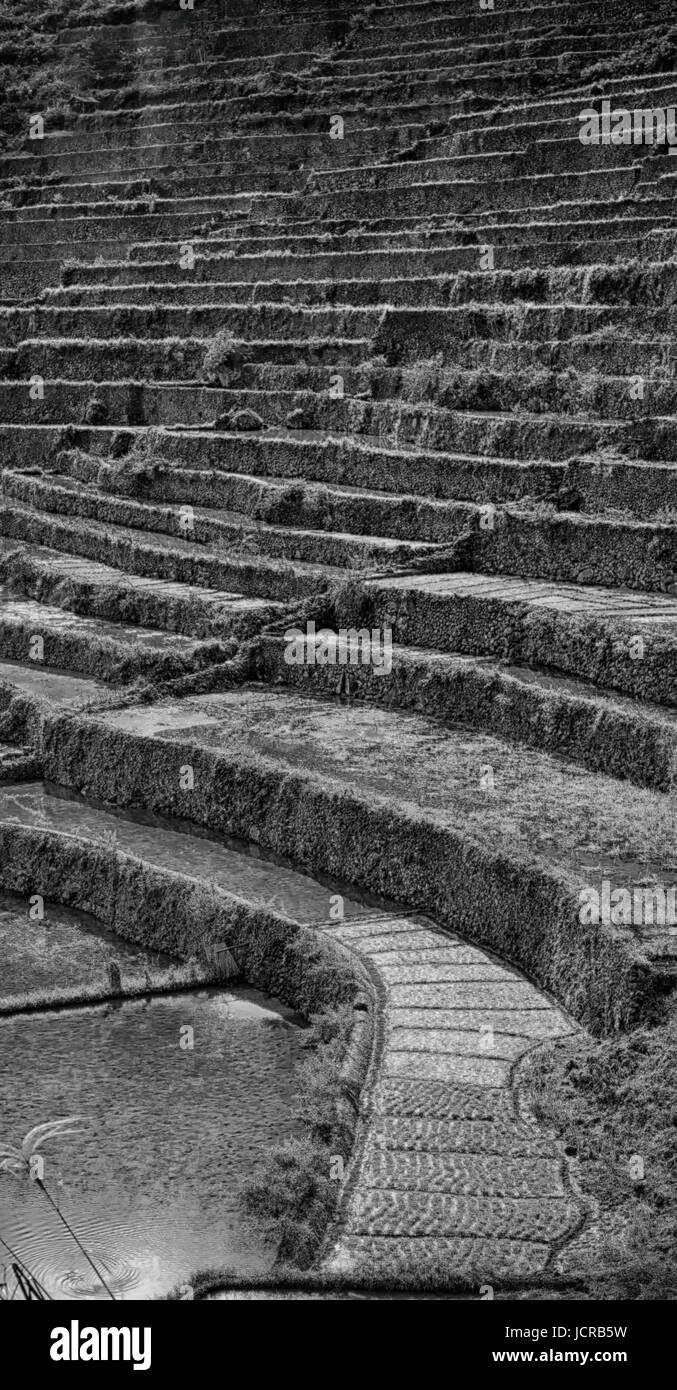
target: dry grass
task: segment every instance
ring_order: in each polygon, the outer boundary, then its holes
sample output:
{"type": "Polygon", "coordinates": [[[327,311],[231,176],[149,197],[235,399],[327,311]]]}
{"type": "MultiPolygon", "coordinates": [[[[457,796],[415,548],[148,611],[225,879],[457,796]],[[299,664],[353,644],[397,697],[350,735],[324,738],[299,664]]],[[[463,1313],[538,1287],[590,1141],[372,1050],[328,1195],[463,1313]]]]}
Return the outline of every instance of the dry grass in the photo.
{"type": "Polygon", "coordinates": [[[576,1156],[578,1178],[585,1192],[599,1203],[601,1239],[596,1251],[584,1257],[593,1297],[604,1299],[677,1299],[677,1019],[674,1015],[666,1025],[653,1030],[643,1029],[596,1044],[587,1038],[547,1046],[528,1059],[521,1078],[538,1118],[554,1128],[571,1156],[576,1156]]]}

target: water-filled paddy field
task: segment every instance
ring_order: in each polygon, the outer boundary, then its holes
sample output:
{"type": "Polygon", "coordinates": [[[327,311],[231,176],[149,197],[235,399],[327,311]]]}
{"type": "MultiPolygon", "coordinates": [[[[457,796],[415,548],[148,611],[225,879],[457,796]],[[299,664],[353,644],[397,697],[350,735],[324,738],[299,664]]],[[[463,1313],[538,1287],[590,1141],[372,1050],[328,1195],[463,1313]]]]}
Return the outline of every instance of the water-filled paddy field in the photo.
{"type": "MultiPolygon", "coordinates": [[[[276,1251],[244,1217],[237,1190],[272,1146],[301,1131],[294,1112],[298,1068],[303,1058],[304,1020],[281,1002],[235,981],[213,985],[204,961],[181,961],[122,939],[90,915],[34,895],[0,892],[0,1141],[17,1144],[34,1124],[69,1116],[84,1117],[77,1133],[44,1144],[44,1182],[117,1298],[159,1297],[201,1268],[230,1266],[243,1272],[270,1269],[276,1251]]],[[[187,832],[190,827],[138,811],[122,814],[36,783],[4,787],[0,795],[1,818],[137,857],[161,869],[181,872],[307,923],[327,920],[336,883],[301,873],[251,843],[187,832]]],[[[0,1236],[57,1298],[107,1297],[103,1286],[35,1183],[0,1173],[0,1236]]],[[[346,918],[360,918],[374,909],[369,894],[341,897],[346,918]]],[[[0,1266],[12,1257],[0,1245],[0,1266]]]]}
{"type": "MultiPolygon", "coordinates": [[[[291,1012],[251,990],[206,989],[180,994],[0,1019],[0,1103],[3,1137],[15,1143],[37,1122],[72,1115],[86,1117],[80,1133],[46,1143],[44,1181],[117,1297],[151,1298],[162,1294],[200,1268],[231,1263],[244,1270],[268,1267],[275,1253],[244,1220],[238,1207],[237,1188],[269,1146],[296,1132],[291,1108],[295,1070],[301,1057],[303,1030],[291,1012]]],[[[3,1175],[0,1179],[0,1233],[56,1298],[106,1297],[93,1272],[35,1184],[3,1175]]],[[[11,1259],[3,1248],[0,1264],[11,1259]]]]}

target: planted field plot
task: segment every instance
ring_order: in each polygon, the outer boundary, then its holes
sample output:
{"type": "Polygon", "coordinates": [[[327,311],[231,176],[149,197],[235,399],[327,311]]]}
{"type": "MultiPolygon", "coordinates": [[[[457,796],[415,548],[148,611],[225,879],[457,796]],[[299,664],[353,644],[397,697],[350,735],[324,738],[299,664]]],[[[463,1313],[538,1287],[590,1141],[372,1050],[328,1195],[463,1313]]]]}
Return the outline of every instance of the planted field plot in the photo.
{"type": "MultiPolygon", "coordinates": [[[[677,927],[677,158],[677,35],[667,3],[439,0],[324,5],[318,0],[144,0],[16,5],[0,36],[0,467],[0,895],[12,990],[0,988],[0,1036],[50,1037],[56,1006],[73,1008],[105,1071],[105,1008],[129,1009],[120,1037],[159,1026],[157,1046],[199,1053],[198,1019],[219,1016],[219,1054],[244,1049],[236,990],[257,990],[258,1039],[268,1017],[294,1035],[287,1060],[260,1043],[257,1065],[277,1068],[284,1086],[260,1085],[262,1120],[245,1143],[219,1091],[240,1197],[201,1263],[185,1186],[165,1279],[146,1277],[135,1242],[111,1244],[110,1279],[90,1289],[90,1266],[65,1279],[30,1201],[10,1226],[25,1268],[56,1297],[180,1289],[177,1297],[268,1287],[324,1296],[433,1293],[468,1298],[661,1299],[676,1297],[677,927]]],[[[31,1110],[23,1078],[17,1126],[51,1120],[42,1081],[31,1110]]],[[[216,1189],[197,1166],[193,1200],[213,1203],[216,1189]]],[[[153,1162],[163,1162],[162,1119],[154,1107],[153,1162]]],[[[106,1269],[106,1221],[96,1224],[96,1262],[106,1269]]],[[[86,1184],[71,1187],[73,1220],[86,1184]]],[[[209,1143],[222,1142],[210,1110],[209,1143]]]]}

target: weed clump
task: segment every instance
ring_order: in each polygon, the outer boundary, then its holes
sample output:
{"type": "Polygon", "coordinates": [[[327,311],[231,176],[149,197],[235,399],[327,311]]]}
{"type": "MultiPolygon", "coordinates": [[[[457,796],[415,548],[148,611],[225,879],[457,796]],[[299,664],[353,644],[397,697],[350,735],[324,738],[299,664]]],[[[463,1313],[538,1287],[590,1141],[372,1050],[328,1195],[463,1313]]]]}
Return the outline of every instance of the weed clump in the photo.
{"type": "Polygon", "coordinates": [[[159,444],[160,432],[152,429],[135,437],[130,448],[124,453],[101,464],[97,477],[97,485],[101,490],[116,494],[123,494],[129,497],[143,496],[151,485],[163,473],[165,465],[161,456],[159,444]]]}
{"type": "Polygon", "coordinates": [[[652,1029],[644,1028],[597,1043],[586,1038],[548,1046],[527,1059],[521,1076],[537,1117],[554,1128],[577,1163],[579,1183],[599,1205],[601,1237],[596,1252],[585,1257],[592,1296],[601,1299],[676,1299],[677,1293],[675,1254],[677,1247],[677,1016],[673,1015],[666,1024],[652,1029]]]}
{"type": "Polygon", "coordinates": [[[220,330],[208,344],[202,366],[202,374],[205,384],[227,387],[239,376],[244,365],[251,360],[251,349],[248,345],[237,340],[230,330],[220,330]]]}
{"type": "Polygon", "coordinates": [[[108,408],[105,402],[99,396],[93,396],[88,400],[83,416],[83,423],[88,425],[99,426],[108,423],[108,408]]]}
{"type": "Polygon", "coordinates": [[[287,1141],[273,1149],[241,1190],[242,1205],[249,1216],[259,1222],[268,1238],[277,1245],[277,1262],[292,1264],[305,1269],[311,1264],[329,1222],[335,1215],[340,1184],[332,1173],[332,1163],[339,1157],[346,1157],[349,1147],[338,1120],[338,1104],[342,1095],[341,1070],[350,1037],[354,1015],[351,1006],[345,1006],[313,1016],[305,1041],[309,1054],[301,1069],[296,1114],[306,1129],[305,1135],[287,1141]]]}

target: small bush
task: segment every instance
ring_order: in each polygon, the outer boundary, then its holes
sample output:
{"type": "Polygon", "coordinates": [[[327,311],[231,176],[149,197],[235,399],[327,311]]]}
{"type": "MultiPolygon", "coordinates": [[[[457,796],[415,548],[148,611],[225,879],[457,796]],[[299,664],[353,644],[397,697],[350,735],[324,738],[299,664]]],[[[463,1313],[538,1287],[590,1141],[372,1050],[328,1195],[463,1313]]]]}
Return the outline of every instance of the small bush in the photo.
{"type": "Polygon", "coordinates": [[[344,1156],[345,1144],[337,1126],[337,1102],[341,1096],[340,1075],[353,1024],[353,1009],[348,1005],[314,1015],[304,1043],[310,1054],[301,1069],[296,1114],[307,1130],[303,1137],[288,1140],[272,1150],[240,1192],[241,1203],[248,1215],[260,1222],[265,1234],[277,1245],[277,1262],[307,1268],[313,1260],[328,1224],[335,1214],[340,1183],[331,1177],[331,1160],[338,1153],[344,1156]]]}
{"type": "Polygon", "coordinates": [[[230,330],[220,330],[208,344],[203,362],[202,371],[203,380],[206,384],[227,387],[234,378],[238,376],[242,368],[251,358],[251,348],[236,339],[230,330]]]}
{"type": "Polygon", "coordinates": [[[97,486],[105,491],[131,496],[143,496],[149,487],[162,472],[165,466],[161,454],[159,444],[160,432],[152,429],[143,434],[137,435],[128,451],[101,464],[97,478],[97,486]]]}
{"type": "Polygon", "coordinates": [[[243,1192],[243,1205],[249,1215],[258,1220],[267,1236],[277,1244],[277,1260],[306,1269],[311,1263],[327,1224],[335,1212],[337,1185],[328,1176],[328,1154],[324,1146],[308,1138],[288,1140],[272,1151],[256,1177],[247,1184],[243,1192]]]}

